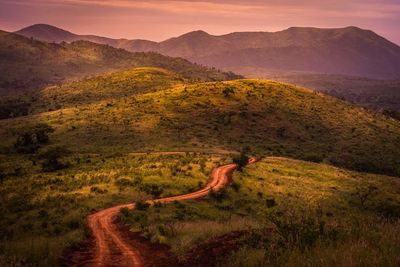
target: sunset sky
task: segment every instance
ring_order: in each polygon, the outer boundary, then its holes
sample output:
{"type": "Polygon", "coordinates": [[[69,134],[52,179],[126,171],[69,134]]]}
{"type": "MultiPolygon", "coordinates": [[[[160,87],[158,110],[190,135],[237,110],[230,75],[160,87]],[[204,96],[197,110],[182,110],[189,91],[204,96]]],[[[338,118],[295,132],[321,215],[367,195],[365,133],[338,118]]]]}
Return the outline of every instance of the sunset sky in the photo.
{"type": "Polygon", "coordinates": [[[274,31],[284,29],[292,26],[341,27],[352,25],[372,30],[394,42],[400,45],[400,0],[300,0],[296,1],[286,0],[248,0],[244,1],[236,0],[206,0],[198,1],[178,0],[174,1],[162,0],[132,0],[101,1],[97,0],[0,0],[0,29],[14,31],[35,23],[47,23],[81,34],[93,34],[111,37],[121,37],[133,39],[139,38],[159,41],[191,31],[201,29],[213,34],[222,34],[237,31],[274,31]]]}

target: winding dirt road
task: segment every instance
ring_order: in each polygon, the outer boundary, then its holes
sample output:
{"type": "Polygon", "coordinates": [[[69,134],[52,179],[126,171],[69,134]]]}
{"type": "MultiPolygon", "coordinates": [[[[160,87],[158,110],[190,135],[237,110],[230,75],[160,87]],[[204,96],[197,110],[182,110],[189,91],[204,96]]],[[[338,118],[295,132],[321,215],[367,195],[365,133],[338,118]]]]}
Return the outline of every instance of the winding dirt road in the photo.
{"type": "MultiPolygon", "coordinates": [[[[89,254],[78,257],[79,261],[69,266],[146,266],[146,260],[142,254],[139,246],[134,244],[125,238],[114,222],[119,213],[121,208],[127,208],[131,209],[135,208],[135,203],[120,205],[105,209],[88,216],[88,227],[92,233],[94,241],[92,249],[95,250],[89,254]]],[[[159,203],[168,203],[178,201],[201,198],[205,196],[212,190],[219,190],[229,183],[229,177],[236,168],[235,163],[214,168],[211,175],[209,183],[202,189],[192,193],[153,200],[149,200],[146,202],[150,204],[159,203]]],[[[254,163],[255,159],[251,158],[248,163],[254,163]]]]}

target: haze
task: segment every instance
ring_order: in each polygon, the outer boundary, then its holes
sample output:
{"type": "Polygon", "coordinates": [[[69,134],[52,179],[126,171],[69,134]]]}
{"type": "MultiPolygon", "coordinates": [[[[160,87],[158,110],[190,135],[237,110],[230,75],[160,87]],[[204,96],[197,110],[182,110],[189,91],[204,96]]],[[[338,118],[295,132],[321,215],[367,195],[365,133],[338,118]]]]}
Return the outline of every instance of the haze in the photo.
{"type": "Polygon", "coordinates": [[[400,44],[400,34],[398,27],[400,20],[400,3],[395,0],[358,0],[354,1],[340,0],[328,0],[324,1],[308,0],[293,1],[285,0],[281,1],[275,0],[271,1],[253,0],[246,1],[232,0],[219,1],[215,0],[191,1],[184,0],[172,1],[151,0],[147,1],[135,1],[121,0],[115,1],[81,0],[0,0],[0,25],[3,30],[14,31],[29,25],[39,23],[51,24],[81,34],[94,34],[117,38],[139,38],[159,41],[191,31],[201,29],[213,34],[222,34],[237,31],[275,31],[294,26],[333,27],[342,27],[352,25],[372,30],[394,42],[400,44]]]}

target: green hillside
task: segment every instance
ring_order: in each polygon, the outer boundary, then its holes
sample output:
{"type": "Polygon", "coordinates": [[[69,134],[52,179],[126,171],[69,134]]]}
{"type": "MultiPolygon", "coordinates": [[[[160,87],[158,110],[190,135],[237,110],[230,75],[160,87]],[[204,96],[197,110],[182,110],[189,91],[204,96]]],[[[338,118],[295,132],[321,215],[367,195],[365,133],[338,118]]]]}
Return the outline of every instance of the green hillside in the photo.
{"type": "MultiPolygon", "coordinates": [[[[183,203],[139,212],[140,217],[153,219],[141,223],[133,213],[124,211],[125,220],[135,229],[140,225],[151,240],[171,245],[173,253],[185,260],[193,253],[202,252],[203,241],[212,242],[214,237],[234,231],[249,231],[251,240],[245,235],[246,246],[223,259],[233,266],[239,266],[243,255],[250,255],[256,264],[263,262],[279,265],[286,257],[290,266],[305,260],[298,252],[306,248],[309,261],[318,265],[320,259],[328,259],[331,251],[339,255],[355,242],[355,253],[350,258],[359,259],[357,252],[364,248],[358,243],[376,241],[384,250],[375,262],[394,261],[397,254],[397,246],[390,251],[398,236],[398,222],[388,221],[398,217],[398,178],[355,172],[326,165],[336,165],[351,169],[400,176],[400,154],[400,122],[349,104],[338,99],[309,90],[266,80],[243,80],[197,83],[169,70],[157,68],[135,68],[11,96],[0,99],[0,110],[9,110],[13,104],[16,109],[0,121],[0,218],[0,265],[16,265],[27,262],[45,266],[54,266],[63,249],[84,238],[84,218],[90,212],[119,203],[190,192],[198,189],[205,184],[212,168],[231,161],[231,155],[220,155],[244,149],[257,156],[281,156],[325,163],[321,164],[271,157],[246,169],[243,174],[235,174],[232,188],[217,194],[211,194],[208,201],[183,203]],[[265,241],[264,226],[273,226],[274,218],[302,223],[304,218],[311,228],[294,229],[293,234],[303,238],[297,243],[288,242],[297,236],[275,234],[265,241]],[[169,236],[168,230],[153,230],[171,216],[178,220],[173,236],[169,236]],[[324,228],[324,232],[315,231],[320,217],[314,215],[319,205],[324,211],[324,220],[336,226],[324,228]],[[177,155],[131,154],[138,151],[190,151],[197,152],[177,155]],[[374,185],[372,198],[360,202],[358,197],[374,185]],[[286,212],[284,203],[293,204],[294,215],[273,212],[286,212]],[[260,251],[266,241],[273,246],[270,254],[260,251]],[[331,232],[336,230],[338,243],[332,241],[331,232]],[[152,218],[155,212],[166,216],[152,218]],[[298,215],[303,213],[312,215],[305,218],[298,215]],[[354,214],[355,218],[347,217],[346,212],[354,214]],[[317,251],[316,245],[326,241],[317,251]],[[284,244],[281,250],[274,245],[284,244]]],[[[368,251],[376,252],[375,247],[367,246],[368,251]]]]}
{"type": "Polygon", "coordinates": [[[248,147],[254,153],[286,156],[320,162],[322,161],[358,170],[399,175],[400,152],[396,149],[400,144],[400,126],[399,122],[354,106],[340,100],[308,90],[280,83],[262,80],[242,80],[227,82],[188,84],[179,80],[173,73],[156,69],[138,69],[45,89],[36,94],[28,116],[0,121],[1,148],[6,152],[15,140],[15,136],[25,128],[34,126],[39,123],[47,123],[56,130],[52,136],[53,143],[63,145],[76,152],[98,152],[148,150],[165,150],[183,148],[198,148],[207,149],[216,147],[231,150],[238,150],[248,147]]]}
{"type": "Polygon", "coordinates": [[[134,210],[122,213],[125,221],[130,226],[132,231],[140,231],[152,241],[168,244],[182,266],[355,266],[396,266],[400,265],[399,248],[400,225],[398,219],[400,215],[400,182],[398,178],[353,172],[323,164],[318,164],[285,158],[267,157],[251,166],[246,167],[243,172],[234,174],[232,186],[221,192],[208,195],[207,201],[190,201],[142,210],[134,210]]]}
{"type": "Polygon", "coordinates": [[[0,91],[6,92],[13,91],[17,89],[27,89],[38,88],[48,84],[58,84],[62,82],[84,78],[86,76],[135,67],[161,67],[178,73],[184,77],[199,81],[209,81],[234,79],[240,77],[231,73],[227,73],[193,64],[186,60],[178,58],[173,58],[154,53],[131,53],[122,49],[117,49],[110,46],[97,44],[86,41],[77,41],[69,44],[65,43],[58,44],[52,43],[47,43],[24,37],[16,34],[0,31],[0,71],[2,74],[0,80],[0,91]]]}
{"type": "Polygon", "coordinates": [[[7,176],[1,179],[0,196],[0,211],[2,215],[0,219],[0,266],[52,266],[57,266],[58,259],[64,249],[84,239],[86,234],[84,228],[86,216],[96,210],[122,203],[191,192],[206,184],[211,169],[220,160],[220,156],[187,154],[179,155],[145,155],[115,154],[111,155],[91,154],[79,154],[75,153],[63,158],[63,163],[69,165],[54,172],[44,171],[42,165],[43,161],[37,156],[28,158],[15,155],[0,159],[0,170],[7,172],[7,176]]]}

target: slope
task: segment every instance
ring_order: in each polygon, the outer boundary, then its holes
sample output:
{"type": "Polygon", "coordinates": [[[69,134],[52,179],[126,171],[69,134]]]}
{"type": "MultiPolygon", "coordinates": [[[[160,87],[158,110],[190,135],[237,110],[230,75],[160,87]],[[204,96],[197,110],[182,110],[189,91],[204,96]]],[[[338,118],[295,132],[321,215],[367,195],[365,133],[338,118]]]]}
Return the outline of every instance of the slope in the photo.
{"type": "Polygon", "coordinates": [[[180,261],[178,266],[289,266],[349,266],[356,262],[364,266],[397,266],[400,262],[398,255],[400,247],[396,245],[399,241],[400,225],[398,219],[400,215],[400,182],[398,178],[360,173],[338,168],[325,164],[319,164],[278,157],[267,157],[239,172],[234,172],[231,186],[208,196],[205,201],[191,201],[177,204],[123,212],[122,217],[133,231],[140,231],[150,240],[171,246],[171,250],[180,261]]]}
{"type": "Polygon", "coordinates": [[[0,89],[7,91],[15,89],[26,89],[37,88],[49,84],[55,84],[74,79],[82,78],[89,75],[141,66],[160,67],[174,71],[189,79],[206,81],[215,80],[222,80],[240,77],[230,73],[226,73],[213,69],[209,69],[189,62],[183,59],[172,58],[153,53],[131,53],[125,50],[120,49],[116,49],[110,46],[102,45],[84,41],[79,41],[71,43],[54,44],[47,43],[31,39],[14,34],[5,32],[0,32],[0,71],[2,74],[0,80],[0,89]]]}
{"type": "Polygon", "coordinates": [[[290,83],[308,88],[311,88],[348,101],[375,110],[382,110],[391,113],[396,117],[396,113],[400,112],[400,80],[378,80],[354,76],[298,72],[276,71],[270,69],[247,67],[231,68],[236,73],[240,73],[250,78],[267,79],[290,83]]]}
{"type": "Polygon", "coordinates": [[[400,156],[397,148],[400,144],[400,122],[365,110],[342,101],[313,91],[275,82],[260,80],[242,80],[227,82],[184,84],[171,73],[155,69],[140,69],[51,88],[44,89],[36,95],[28,116],[0,121],[1,146],[5,152],[9,149],[17,133],[40,122],[50,124],[55,130],[53,137],[55,144],[64,145],[73,151],[91,153],[117,151],[151,150],[202,149],[218,148],[230,150],[238,150],[247,147],[254,153],[289,156],[318,162],[322,161],[357,170],[399,175],[400,156]],[[151,86],[141,86],[151,81],[151,86]]]}
{"type": "MultiPolygon", "coordinates": [[[[293,27],[286,30],[275,32],[239,32],[218,36],[214,36],[202,31],[191,32],[159,43],[140,40],[124,40],[104,39],[92,40],[96,42],[105,43],[132,51],[155,51],[165,55],[182,57],[194,62],[221,68],[256,67],[288,71],[311,71],[322,73],[352,75],[383,79],[400,79],[400,47],[371,31],[353,27],[329,29],[293,27]]],[[[48,38],[47,31],[42,30],[43,26],[34,26],[30,28],[21,30],[20,33],[37,38],[48,38]]],[[[52,41],[61,41],[59,32],[55,32],[52,41]]],[[[87,40],[87,36],[74,35],[73,39],[78,38],[87,40]]],[[[71,37],[66,37],[63,41],[69,41],[71,37]]]]}

